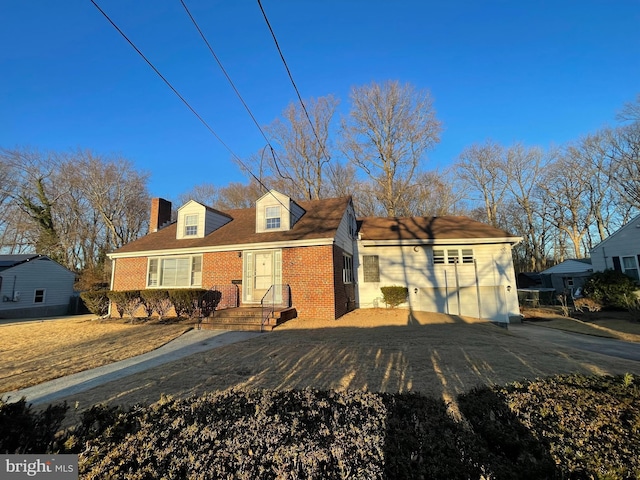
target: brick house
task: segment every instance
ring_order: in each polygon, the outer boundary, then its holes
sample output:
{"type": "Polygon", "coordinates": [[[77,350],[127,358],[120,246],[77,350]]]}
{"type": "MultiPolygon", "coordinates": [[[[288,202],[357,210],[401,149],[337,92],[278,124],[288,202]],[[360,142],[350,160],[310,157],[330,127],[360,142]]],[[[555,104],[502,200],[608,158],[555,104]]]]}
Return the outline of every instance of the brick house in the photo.
{"type": "Polygon", "coordinates": [[[353,274],[353,259],[357,238],[355,215],[351,198],[347,197],[297,203],[279,192],[271,191],[257,200],[255,208],[219,211],[191,200],[177,210],[177,221],[171,223],[171,203],[162,199],[153,199],[149,234],[122,247],[109,255],[113,263],[111,288],[115,291],[152,288],[218,288],[228,292],[228,286],[236,287],[239,306],[260,306],[262,299],[273,285],[276,296],[283,294],[277,286],[286,287],[298,316],[309,318],[336,319],[355,307],[355,288],[353,274]]]}
{"type": "Polygon", "coordinates": [[[290,304],[301,318],[336,319],[354,308],[383,307],[380,286],[401,285],[409,288],[409,298],[404,306],[412,309],[478,317],[502,323],[520,319],[511,249],[520,239],[500,230],[464,217],[361,218],[357,222],[351,197],[299,202],[272,190],[257,200],[255,208],[219,211],[191,200],[177,210],[177,221],[171,223],[171,204],[165,200],[153,199],[149,234],[122,247],[109,255],[113,262],[112,290],[159,288],[214,288],[236,297],[240,307],[259,306],[267,294],[284,297],[285,291],[290,293],[290,304]]]}

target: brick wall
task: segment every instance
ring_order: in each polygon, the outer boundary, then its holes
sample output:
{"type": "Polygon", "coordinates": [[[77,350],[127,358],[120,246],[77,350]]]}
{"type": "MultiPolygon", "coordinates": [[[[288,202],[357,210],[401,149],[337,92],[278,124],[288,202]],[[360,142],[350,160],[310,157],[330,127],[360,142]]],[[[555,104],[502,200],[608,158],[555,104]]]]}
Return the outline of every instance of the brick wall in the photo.
{"type": "MultiPolygon", "coordinates": [[[[286,248],[282,250],[283,283],[291,285],[292,304],[297,310],[299,318],[332,320],[344,314],[352,308],[352,301],[355,297],[353,284],[345,285],[342,280],[342,249],[331,245],[326,246],[286,248]]],[[[215,285],[229,285],[234,280],[241,280],[243,276],[243,258],[238,255],[238,251],[207,253],[203,255],[202,288],[210,288],[215,285]]],[[[116,260],[113,290],[146,289],[147,257],[140,258],[121,258],[116,260]]],[[[242,288],[239,284],[239,294],[242,295],[242,288]]]]}
{"type": "Polygon", "coordinates": [[[292,303],[297,310],[299,319],[336,319],[336,313],[334,295],[334,283],[333,246],[326,246],[292,248],[283,250],[283,282],[291,285],[292,303]]]}

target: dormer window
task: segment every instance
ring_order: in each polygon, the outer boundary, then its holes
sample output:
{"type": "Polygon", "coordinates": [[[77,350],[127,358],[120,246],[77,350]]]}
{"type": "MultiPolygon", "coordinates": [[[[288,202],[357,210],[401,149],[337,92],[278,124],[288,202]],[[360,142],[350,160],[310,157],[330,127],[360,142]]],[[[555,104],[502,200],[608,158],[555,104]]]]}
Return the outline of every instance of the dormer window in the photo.
{"type": "Polygon", "coordinates": [[[198,215],[186,215],[185,218],[184,236],[196,236],[198,233],[198,215]]]}
{"type": "Polygon", "coordinates": [[[275,229],[279,229],[281,226],[281,213],[280,206],[269,206],[271,207],[266,207],[265,212],[265,220],[266,218],[265,228],[268,230],[275,229]]]}

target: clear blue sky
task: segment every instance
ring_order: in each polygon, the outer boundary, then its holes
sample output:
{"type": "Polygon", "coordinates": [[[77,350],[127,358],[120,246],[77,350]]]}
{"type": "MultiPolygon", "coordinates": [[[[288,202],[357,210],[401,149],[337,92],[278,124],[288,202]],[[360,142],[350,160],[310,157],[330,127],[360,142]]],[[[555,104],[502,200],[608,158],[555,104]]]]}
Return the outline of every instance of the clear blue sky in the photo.
{"type": "MultiPolygon", "coordinates": [[[[441,143],[429,154],[427,169],[447,166],[465,147],[490,138],[506,145],[516,141],[543,146],[566,143],[614,121],[616,111],[640,92],[640,0],[590,1],[502,1],[262,0],[263,5],[303,99],[331,94],[341,99],[343,115],[346,111],[350,87],[394,79],[430,90],[444,128],[441,143]]],[[[150,194],[173,199],[196,184],[207,182],[221,186],[246,179],[231,160],[231,154],[217,141],[105,19],[89,1],[3,0],[0,7],[0,147],[33,147],[44,151],[86,148],[102,154],[120,154],[151,174],[150,194]]],[[[239,157],[244,158],[264,147],[264,139],[240,103],[178,1],[99,0],[99,4],[239,157]]],[[[296,98],[256,0],[184,0],[261,126],[270,123],[296,98]]]]}

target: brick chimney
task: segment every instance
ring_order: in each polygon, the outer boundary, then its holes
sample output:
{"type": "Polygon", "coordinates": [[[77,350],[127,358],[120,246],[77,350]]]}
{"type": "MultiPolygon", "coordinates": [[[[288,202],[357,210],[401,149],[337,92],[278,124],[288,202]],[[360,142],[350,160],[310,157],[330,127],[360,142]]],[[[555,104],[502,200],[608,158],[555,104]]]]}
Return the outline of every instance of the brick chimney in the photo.
{"type": "Polygon", "coordinates": [[[151,202],[151,209],[149,229],[149,233],[157,232],[158,230],[162,228],[171,221],[171,211],[172,205],[170,201],[160,198],[153,198],[151,202]]]}

